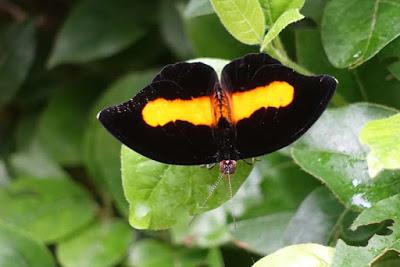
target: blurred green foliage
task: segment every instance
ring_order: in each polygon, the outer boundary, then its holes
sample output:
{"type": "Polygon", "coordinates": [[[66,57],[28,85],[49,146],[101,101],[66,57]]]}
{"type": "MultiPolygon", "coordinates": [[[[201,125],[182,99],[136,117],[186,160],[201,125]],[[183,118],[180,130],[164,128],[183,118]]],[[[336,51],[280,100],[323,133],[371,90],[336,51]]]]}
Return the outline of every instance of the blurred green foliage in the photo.
{"type": "Polygon", "coordinates": [[[294,257],[317,262],[315,266],[359,267],[370,266],[399,266],[400,171],[398,167],[400,129],[397,115],[400,102],[400,0],[152,0],[142,1],[120,0],[2,0],[0,4],[0,267],[32,266],[97,267],[250,266],[263,256],[271,255],[255,264],[261,267],[276,266],[294,257]],[[330,74],[338,79],[340,85],[330,108],[301,140],[281,151],[262,157],[253,165],[241,164],[233,181],[234,197],[229,200],[229,191],[222,183],[207,205],[203,206],[209,188],[217,178],[218,168],[210,170],[193,167],[170,166],[154,162],[123,147],[102,128],[95,118],[98,110],[128,99],[145,86],[164,65],[185,60],[202,61],[220,71],[226,62],[247,53],[260,51],[260,49],[301,73],[330,74]],[[315,243],[323,245],[290,246],[303,243],[315,243]]]}

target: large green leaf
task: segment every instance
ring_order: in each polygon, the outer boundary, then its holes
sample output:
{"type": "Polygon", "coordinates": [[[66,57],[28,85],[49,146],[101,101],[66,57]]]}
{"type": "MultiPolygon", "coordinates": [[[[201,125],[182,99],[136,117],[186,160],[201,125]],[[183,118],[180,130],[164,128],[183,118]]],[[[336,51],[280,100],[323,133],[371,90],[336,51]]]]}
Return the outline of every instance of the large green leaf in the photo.
{"type": "Polygon", "coordinates": [[[29,22],[24,22],[22,23],[16,23],[4,26],[0,29],[0,106],[10,101],[26,77],[30,68],[34,58],[35,46],[35,29],[33,23],[29,22]]]}
{"type": "Polygon", "coordinates": [[[277,227],[271,223],[279,220],[296,209],[307,194],[319,184],[315,179],[299,169],[297,165],[289,158],[276,153],[274,153],[260,159],[254,166],[253,170],[234,197],[228,202],[216,209],[196,216],[189,225],[189,221],[183,221],[173,228],[173,233],[174,241],[184,245],[190,240],[190,244],[205,247],[210,247],[222,244],[228,241],[235,240],[235,244],[242,244],[247,243],[247,248],[252,251],[262,254],[282,246],[282,239],[272,239],[268,237],[278,232],[277,227]],[[242,230],[239,234],[233,224],[228,225],[230,216],[234,216],[238,222],[242,226],[242,230]],[[260,235],[253,243],[247,236],[265,231],[264,235],[260,235]],[[270,230],[266,230],[261,222],[267,221],[272,225],[270,230]],[[260,230],[255,231],[252,227],[254,223],[260,230]],[[264,243],[258,249],[257,243],[264,243]]]}
{"type": "Polygon", "coordinates": [[[288,224],[293,215],[293,212],[283,212],[240,221],[231,225],[232,233],[234,241],[241,248],[263,255],[269,254],[284,246],[284,241],[283,237],[288,224]]]}
{"type": "Polygon", "coordinates": [[[10,179],[6,166],[5,162],[2,160],[0,160],[0,186],[2,186],[8,183],[10,179]]]}
{"type": "Polygon", "coordinates": [[[330,241],[334,238],[335,232],[340,226],[340,218],[345,210],[343,206],[338,201],[325,187],[321,187],[309,194],[291,219],[287,227],[283,238],[286,244],[316,243],[321,244],[328,245],[330,241]]]}
{"type": "Polygon", "coordinates": [[[213,7],[225,28],[230,33],[239,41],[246,44],[252,45],[261,43],[264,35],[265,27],[265,18],[260,3],[256,0],[211,0],[213,7]]]}
{"type": "Polygon", "coordinates": [[[44,245],[31,238],[27,235],[20,232],[13,227],[0,223],[0,266],[9,267],[56,267],[55,263],[51,255],[50,251],[48,251],[44,245]]]}
{"type": "Polygon", "coordinates": [[[62,265],[66,267],[85,267],[89,266],[94,267],[109,267],[114,266],[120,262],[125,255],[131,242],[133,237],[133,233],[130,227],[124,221],[117,219],[112,220],[105,220],[101,222],[97,222],[77,235],[60,243],[57,248],[57,257],[62,265]]]}
{"type": "MultiPolygon", "coordinates": [[[[311,176],[304,172],[295,164],[291,158],[281,155],[278,153],[273,153],[261,158],[260,161],[255,164],[254,174],[258,175],[260,186],[258,196],[245,211],[241,218],[253,218],[283,212],[294,212],[299,206],[303,200],[312,190],[320,185],[318,181],[311,176]]],[[[256,192],[248,193],[257,196],[256,192]]]]}
{"type": "Polygon", "coordinates": [[[397,114],[386,119],[371,121],[367,123],[360,133],[360,141],[368,145],[371,150],[367,157],[369,172],[370,170],[370,176],[374,176],[382,170],[385,169],[400,169],[400,146],[399,142],[400,138],[400,114],[397,114]]]}
{"type": "Polygon", "coordinates": [[[302,14],[303,14],[308,18],[310,18],[314,20],[318,25],[320,24],[322,19],[323,13],[324,8],[328,0],[306,0],[302,9],[302,14]]]}
{"type": "Polygon", "coordinates": [[[330,247],[323,246],[318,244],[311,244],[302,244],[289,246],[281,249],[263,258],[255,263],[252,267],[276,267],[280,266],[313,267],[327,267],[331,266],[333,258],[334,253],[334,249],[330,247]]]}
{"type": "Polygon", "coordinates": [[[48,63],[50,67],[64,63],[81,63],[105,57],[110,56],[126,48],[141,37],[145,33],[144,27],[140,25],[144,17],[147,20],[154,16],[150,0],[143,4],[136,1],[124,0],[115,1],[111,2],[106,0],[82,0],[78,2],[69,15],[56,40],[55,45],[48,63]]]}
{"type": "Polygon", "coordinates": [[[369,266],[389,251],[393,250],[399,253],[400,251],[400,222],[399,218],[400,210],[400,195],[396,195],[389,198],[382,200],[374,205],[373,207],[362,212],[352,225],[352,229],[355,229],[361,226],[378,223],[389,219],[394,221],[394,225],[390,227],[391,233],[388,235],[376,235],[369,240],[367,246],[357,247],[350,246],[342,241],[337,243],[333,267],[346,267],[350,264],[353,266],[369,266]]]}
{"type": "Polygon", "coordinates": [[[135,243],[132,247],[129,253],[129,257],[127,262],[127,266],[132,267],[174,267],[178,266],[193,267],[198,267],[202,266],[209,267],[223,267],[221,255],[217,248],[209,251],[206,250],[192,249],[168,246],[168,244],[153,239],[146,239],[135,243]]]}
{"type": "Polygon", "coordinates": [[[37,136],[41,145],[48,153],[50,157],[62,165],[75,166],[82,162],[82,153],[83,133],[87,122],[87,118],[91,104],[98,90],[87,86],[84,89],[82,85],[75,84],[71,84],[57,90],[51,97],[39,120],[37,136]]]}
{"type": "Polygon", "coordinates": [[[268,31],[268,33],[266,34],[261,47],[262,52],[272,41],[274,39],[279,35],[281,31],[287,27],[290,24],[300,20],[305,17],[298,11],[300,10],[297,9],[290,9],[282,13],[282,14],[272,25],[268,31]]]}
{"type": "MultiPolygon", "coordinates": [[[[187,245],[206,248],[210,248],[219,246],[228,242],[232,239],[230,234],[228,225],[230,201],[218,208],[198,215],[194,217],[187,216],[187,219],[179,218],[178,222],[171,230],[172,238],[175,244],[187,245]]],[[[233,199],[238,196],[236,194],[233,199]]]]}
{"type": "Polygon", "coordinates": [[[349,208],[361,209],[370,207],[373,203],[397,193],[400,192],[400,172],[388,171],[383,172],[374,179],[369,178],[366,158],[368,149],[359,142],[358,135],[365,123],[371,120],[388,117],[396,112],[394,110],[380,106],[368,104],[355,104],[345,107],[326,111],[318,121],[292,150],[292,154],[296,162],[305,170],[319,179],[349,208]]]}
{"type": "Polygon", "coordinates": [[[384,47],[398,36],[400,35],[400,0],[385,1],[377,0],[332,0],[327,5],[325,9],[322,24],[322,40],[329,59],[332,64],[338,68],[353,67],[360,65],[375,55],[384,47]]]}
{"type": "MultiPolygon", "coordinates": [[[[208,169],[197,166],[180,166],[163,164],[149,159],[134,152],[129,148],[122,146],[121,154],[123,189],[130,205],[129,212],[129,217],[130,223],[133,227],[141,229],[163,229],[168,228],[177,223],[182,216],[192,215],[200,213],[218,206],[230,198],[229,190],[221,184],[215,191],[212,197],[205,203],[204,203],[212,186],[214,185],[219,174],[218,168],[208,169]]],[[[237,171],[232,178],[232,190],[235,193],[251,171],[251,166],[239,161],[237,171]]]]}
{"type": "Polygon", "coordinates": [[[186,17],[185,20],[185,26],[187,34],[192,44],[195,56],[200,57],[213,57],[226,59],[230,59],[241,56],[244,54],[251,52],[256,52],[257,50],[243,44],[234,39],[224,28],[216,15],[216,14],[190,18],[186,17]],[[209,45],[211,41],[213,45],[209,45]]]}
{"type": "Polygon", "coordinates": [[[284,235],[284,241],[285,245],[307,243],[316,243],[326,245],[336,244],[337,240],[340,238],[353,244],[359,244],[363,245],[369,238],[382,229],[383,225],[373,225],[362,227],[353,232],[349,227],[358,214],[344,207],[326,187],[321,187],[310,193],[300,206],[290,221],[284,235]]]}
{"type": "Polygon", "coordinates": [[[248,177],[234,197],[228,202],[216,209],[197,215],[193,218],[189,218],[186,220],[180,220],[180,222],[172,228],[173,237],[175,242],[179,244],[186,244],[190,239],[190,244],[202,247],[214,247],[225,243],[232,240],[232,236],[229,227],[229,220],[231,216],[235,216],[236,220],[241,220],[243,216],[248,216],[247,213],[253,211],[255,208],[261,210],[260,206],[269,205],[269,203],[263,197],[261,190],[261,185],[263,178],[258,170],[259,163],[257,163],[248,177]]]}
{"type": "Polygon", "coordinates": [[[120,211],[127,215],[128,205],[123,195],[120,168],[120,143],[100,125],[96,118],[96,114],[102,109],[112,105],[118,104],[128,100],[148,84],[155,75],[155,71],[148,71],[146,72],[133,72],[121,78],[113,84],[99,100],[95,105],[89,117],[88,126],[85,136],[85,151],[84,156],[87,169],[100,188],[109,193],[116,202],[120,211]]]}
{"type": "Polygon", "coordinates": [[[2,204],[0,207],[0,221],[14,225],[30,233],[37,239],[47,243],[52,243],[59,240],[86,225],[92,220],[95,214],[96,206],[85,191],[74,183],[66,179],[40,179],[24,178],[15,180],[7,186],[0,189],[0,201],[2,204]]]}
{"type": "Polygon", "coordinates": [[[286,12],[290,10],[296,9],[300,10],[303,6],[305,2],[305,0],[259,0],[264,12],[267,26],[272,27],[273,25],[278,19],[280,17],[286,12]]]}
{"type": "Polygon", "coordinates": [[[187,35],[184,29],[184,22],[181,13],[178,9],[178,2],[172,2],[172,4],[170,0],[162,0],[160,5],[160,10],[161,30],[162,36],[165,42],[178,57],[184,59],[188,58],[192,55],[193,51],[187,35]]]}
{"type": "Polygon", "coordinates": [[[12,154],[9,159],[10,161],[10,169],[12,170],[12,174],[17,177],[24,177],[47,178],[65,178],[70,176],[56,163],[43,148],[41,144],[39,144],[37,140],[33,140],[31,144],[30,144],[22,150],[12,154]]]}

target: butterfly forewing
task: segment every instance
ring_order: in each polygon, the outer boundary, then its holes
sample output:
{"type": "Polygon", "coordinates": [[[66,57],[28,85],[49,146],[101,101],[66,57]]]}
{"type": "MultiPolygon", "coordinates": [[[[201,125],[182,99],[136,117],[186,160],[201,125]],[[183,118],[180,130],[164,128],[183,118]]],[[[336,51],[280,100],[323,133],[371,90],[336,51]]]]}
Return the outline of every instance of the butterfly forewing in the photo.
{"type": "Polygon", "coordinates": [[[288,68],[264,54],[251,54],[231,62],[223,69],[221,87],[228,91],[231,98],[231,105],[232,115],[236,130],[236,141],[235,146],[240,158],[251,158],[275,151],[292,143],[308,130],[323,112],[332,96],[336,87],[337,81],[328,75],[310,77],[299,74],[288,68]]]}
{"type": "Polygon", "coordinates": [[[216,161],[217,148],[212,135],[211,126],[213,124],[210,95],[217,81],[217,75],[211,67],[201,63],[178,63],[173,65],[166,66],[154,79],[152,83],[127,102],[105,109],[99,113],[99,120],[114,136],[127,146],[145,156],[164,163],[183,165],[193,165],[211,163],[216,161]]]}

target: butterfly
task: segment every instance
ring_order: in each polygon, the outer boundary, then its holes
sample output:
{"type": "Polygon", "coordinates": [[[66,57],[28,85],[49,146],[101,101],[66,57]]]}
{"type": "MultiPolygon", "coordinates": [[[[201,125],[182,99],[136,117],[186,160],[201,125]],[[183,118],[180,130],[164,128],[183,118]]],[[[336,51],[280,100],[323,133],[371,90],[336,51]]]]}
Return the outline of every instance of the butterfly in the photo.
{"type": "Polygon", "coordinates": [[[276,151],[292,143],[305,133],[321,115],[326,108],[335,91],[337,80],[329,75],[313,76],[305,76],[296,72],[264,53],[255,53],[233,60],[223,68],[220,81],[215,70],[208,65],[198,62],[191,63],[181,62],[165,66],[154,78],[151,83],[126,102],[105,109],[99,112],[98,119],[111,134],[129,148],[149,158],[163,163],[179,165],[193,165],[218,164],[222,175],[231,175],[235,172],[237,160],[253,158],[276,151]]]}

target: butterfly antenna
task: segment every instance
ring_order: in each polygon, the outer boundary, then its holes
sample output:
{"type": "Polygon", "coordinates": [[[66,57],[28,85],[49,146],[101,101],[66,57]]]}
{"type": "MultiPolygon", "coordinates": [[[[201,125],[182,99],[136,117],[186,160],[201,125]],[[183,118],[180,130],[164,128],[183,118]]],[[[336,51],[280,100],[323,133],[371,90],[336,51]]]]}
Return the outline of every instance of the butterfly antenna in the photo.
{"type": "MultiPolygon", "coordinates": [[[[220,174],[217,179],[215,183],[213,184],[211,189],[208,195],[204,201],[201,205],[200,208],[205,208],[205,206],[209,200],[213,195],[215,191],[218,187],[218,186],[221,182],[223,178],[223,176],[224,175],[220,174]]],[[[191,219],[189,223],[190,226],[198,215],[194,215],[191,219]]]]}
{"type": "Polygon", "coordinates": [[[204,201],[201,206],[201,208],[205,208],[205,206],[209,200],[213,195],[216,189],[217,189],[223,178],[223,176],[224,175],[220,174],[217,179],[215,183],[213,184],[211,189],[208,195],[204,201]]]}
{"type": "MultiPolygon", "coordinates": [[[[231,177],[230,174],[227,174],[228,183],[229,189],[230,199],[234,198],[233,197],[233,193],[231,181],[231,177]]],[[[234,229],[236,230],[236,218],[234,214],[232,214],[232,217],[234,225],[234,229]]]]}

